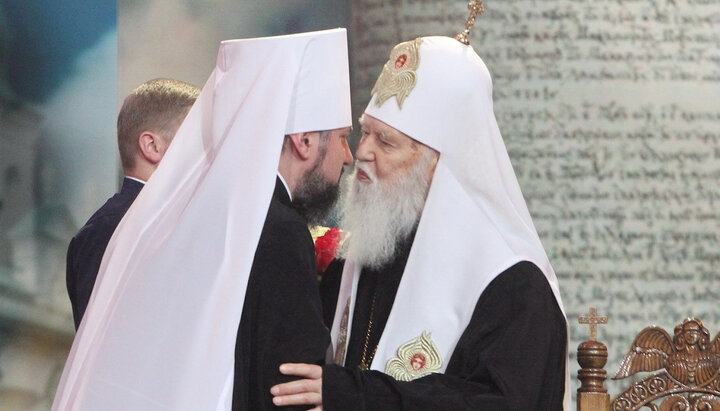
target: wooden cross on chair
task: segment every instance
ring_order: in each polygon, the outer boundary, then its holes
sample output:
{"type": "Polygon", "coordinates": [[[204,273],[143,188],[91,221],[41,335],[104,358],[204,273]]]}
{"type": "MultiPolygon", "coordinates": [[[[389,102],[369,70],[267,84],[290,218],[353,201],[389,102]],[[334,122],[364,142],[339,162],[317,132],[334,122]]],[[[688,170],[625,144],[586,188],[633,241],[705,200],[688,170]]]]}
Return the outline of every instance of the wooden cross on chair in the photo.
{"type": "Polygon", "coordinates": [[[581,382],[581,386],[578,390],[577,401],[577,411],[586,411],[609,410],[609,395],[603,385],[605,379],[607,374],[604,368],[607,360],[607,347],[601,342],[597,341],[597,324],[607,324],[609,318],[605,316],[598,316],[596,308],[592,307],[587,315],[580,315],[577,321],[581,324],[588,324],[590,329],[589,340],[581,343],[578,348],[577,355],[577,360],[580,366],[578,373],[578,378],[581,382]]]}
{"type": "Polygon", "coordinates": [[[597,311],[595,307],[590,307],[588,315],[583,315],[579,316],[578,321],[581,324],[589,324],[589,341],[596,341],[597,335],[597,324],[608,324],[608,316],[597,316],[597,311]]]}

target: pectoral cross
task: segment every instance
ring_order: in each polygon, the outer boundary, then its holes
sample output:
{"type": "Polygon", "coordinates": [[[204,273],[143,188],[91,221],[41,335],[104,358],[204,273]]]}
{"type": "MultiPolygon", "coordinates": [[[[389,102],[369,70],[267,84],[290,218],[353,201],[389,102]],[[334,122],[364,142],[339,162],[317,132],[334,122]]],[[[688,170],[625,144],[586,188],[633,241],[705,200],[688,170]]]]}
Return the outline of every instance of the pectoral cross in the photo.
{"type": "Polygon", "coordinates": [[[475,0],[468,3],[468,9],[470,12],[469,16],[466,21],[465,28],[463,31],[455,36],[455,39],[466,45],[469,45],[469,33],[475,22],[475,20],[478,14],[480,15],[484,14],[485,10],[483,4],[483,0],[475,0]]]}
{"type": "Polygon", "coordinates": [[[589,324],[590,333],[589,334],[589,341],[596,341],[597,335],[597,324],[607,324],[608,320],[608,316],[597,316],[597,311],[595,307],[590,307],[588,315],[581,315],[578,319],[579,324],[589,324]]]}

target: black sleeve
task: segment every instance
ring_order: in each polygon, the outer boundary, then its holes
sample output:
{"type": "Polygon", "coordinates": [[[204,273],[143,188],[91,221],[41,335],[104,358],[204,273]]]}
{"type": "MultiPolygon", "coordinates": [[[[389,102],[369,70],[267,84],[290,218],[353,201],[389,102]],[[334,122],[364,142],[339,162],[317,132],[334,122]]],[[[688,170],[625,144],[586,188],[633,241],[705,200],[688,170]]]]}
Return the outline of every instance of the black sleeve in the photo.
{"type": "Polygon", "coordinates": [[[411,410],[562,410],[565,376],[567,334],[566,323],[547,281],[535,265],[524,262],[512,267],[493,280],[480,297],[473,315],[450,360],[445,374],[434,374],[409,382],[399,382],[380,372],[351,370],[333,365],[323,366],[323,401],[325,410],[365,410],[386,409],[411,410]]]}
{"type": "Polygon", "coordinates": [[[73,238],[69,244],[66,256],[66,285],[69,299],[71,303],[74,322],[76,331],[78,327],[84,311],[84,308],[81,310],[77,303],[76,290],[78,286],[76,285],[77,277],[74,260],[74,255],[76,254],[75,247],[75,238],[73,238]]]}
{"type": "Polygon", "coordinates": [[[71,241],[69,245],[66,260],[66,283],[76,329],[79,327],[89,302],[104,254],[114,230],[122,216],[111,215],[106,217],[99,218],[91,224],[84,227],[71,241]]]}
{"type": "Polygon", "coordinates": [[[329,328],[331,328],[335,313],[339,289],[341,282],[344,265],[344,260],[334,259],[330,264],[322,275],[319,288],[322,302],[322,306],[325,325],[329,328]]]}
{"type": "Polygon", "coordinates": [[[258,246],[250,275],[240,327],[240,338],[238,344],[242,352],[236,352],[236,380],[239,363],[245,371],[240,381],[236,381],[234,401],[241,401],[242,396],[236,391],[247,389],[247,407],[234,402],[233,409],[263,410],[276,408],[272,403],[271,386],[298,378],[281,375],[278,369],[280,364],[289,362],[308,363],[322,365],[330,342],[329,331],[324,325],[316,275],[314,248],[306,226],[300,223],[273,224],[264,230],[258,246]]]}

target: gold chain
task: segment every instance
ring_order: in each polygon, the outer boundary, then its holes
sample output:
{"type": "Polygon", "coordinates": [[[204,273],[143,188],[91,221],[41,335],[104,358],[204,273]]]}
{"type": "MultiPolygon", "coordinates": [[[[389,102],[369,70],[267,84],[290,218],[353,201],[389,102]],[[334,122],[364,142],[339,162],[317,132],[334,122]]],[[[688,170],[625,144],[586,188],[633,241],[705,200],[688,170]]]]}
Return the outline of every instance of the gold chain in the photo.
{"type": "Polygon", "coordinates": [[[368,370],[377,350],[377,346],[376,345],[369,357],[368,358],[369,341],[373,325],[374,310],[376,299],[376,294],[373,294],[373,300],[372,300],[368,326],[364,342],[362,356],[360,364],[358,366],[359,369],[364,371],[368,370]]]}

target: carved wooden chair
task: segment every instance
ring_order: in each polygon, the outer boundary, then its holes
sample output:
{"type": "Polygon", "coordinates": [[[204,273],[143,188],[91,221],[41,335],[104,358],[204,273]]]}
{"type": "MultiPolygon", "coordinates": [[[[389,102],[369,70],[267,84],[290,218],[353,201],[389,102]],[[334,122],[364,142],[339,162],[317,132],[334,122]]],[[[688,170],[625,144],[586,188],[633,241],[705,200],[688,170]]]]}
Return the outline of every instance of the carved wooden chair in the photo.
{"type": "Polygon", "coordinates": [[[635,338],[614,379],[622,379],[640,372],[655,372],[632,384],[611,401],[603,385],[606,375],[604,368],[607,358],[607,347],[595,339],[595,325],[607,321],[607,317],[597,317],[591,308],[590,316],[581,316],[580,322],[591,324],[591,339],[578,346],[578,362],[582,368],[577,373],[582,385],[578,390],[577,411],[618,411],[647,409],[655,411],[691,411],[720,410],[720,332],[712,341],[708,331],[699,319],[689,317],[676,326],[673,338],[663,329],[653,326],[645,328],[635,338]]]}

